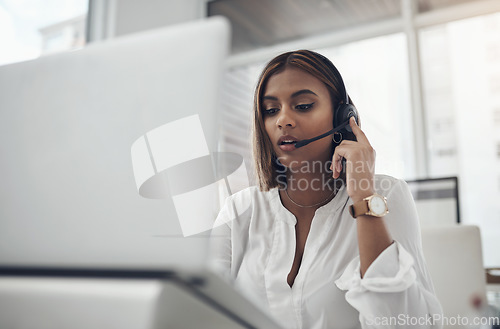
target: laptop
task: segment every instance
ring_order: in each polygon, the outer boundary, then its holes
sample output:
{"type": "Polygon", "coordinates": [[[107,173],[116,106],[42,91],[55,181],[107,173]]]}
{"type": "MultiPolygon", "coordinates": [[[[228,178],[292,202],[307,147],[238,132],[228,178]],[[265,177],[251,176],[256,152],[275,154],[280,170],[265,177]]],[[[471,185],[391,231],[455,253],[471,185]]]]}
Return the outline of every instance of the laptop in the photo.
{"type": "MultiPolygon", "coordinates": [[[[432,279],[436,294],[442,306],[444,318],[439,320],[455,318],[459,316],[472,323],[474,316],[482,316],[481,311],[487,310],[486,285],[486,278],[483,264],[481,234],[479,227],[468,225],[459,225],[455,224],[429,227],[422,227],[422,246],[427,266],[432,279]]],[[[439,321],[447,328],[455,327],[452,322],[444,321],[439,321]]]]}
{"type": "MultiPolygon", "coordinates": [[[[0,187],[0,262],[4,264],[118,266],[150,267],[183,264],[196,266],[206,258],[203,238],[184,238],[173,200],[167,196],[159,198],[142,196],[138,188],[132,156],[132,146],[145,135],[166,125],[185,120],[191,125],[194,117],[202,127],[208,150],[215,150],[217,143],[217,95],[227,49],[229,30],[222,18],[175,26],[90,45],[83,50],[43,57],[37,60],[0,67],[0,170],[2,183],[0,187]]],[[[172,143],[182,143],[179,138],[172,143]]]]}
{"type": "MultiPolygon", "coordinates": [[[[182,225],[181,215],[192,214],[186,205],[196,208],[205,186],[220,187],[221,181],[209,181],[203,186],[191,186],[194,190],[175,188],[177,195],[165,193],[164,171],[186,163],[191,170],[173,171],[190,174],[217,149],[219,88],[230,38],[229,24],[221,17],[131,35],[95,44],[74,52],[47,56],[31,61],[0,67],[0,176],[0,308],[0,327],[36,328],[64,326],[73,319],[72,328],[94,327],[89,319],[102,319],[100,327],[119,328],[160,327],[177,319],[185,324],[201,315],[221,316],[235,327],[277,327],[264,312],[241,296],[229,285],[207,270],[208,234],[204,226],[182,225]],[[123,289],[144,285],[149,295],[123,289]],[[176,305],[192,305],[183,312],[175,311],[176,305]],[[175,162],[165,158],[165,150],[170,150],[175,162]],[[138,307],[137,302],[149,299],[149,306],[138,307]],[[169,296],[177,296],[177,302],[173,301],[169,296]]],[[[213,197],[213,208],[203,211],[214,219],[219,200],[213,197]]]]}

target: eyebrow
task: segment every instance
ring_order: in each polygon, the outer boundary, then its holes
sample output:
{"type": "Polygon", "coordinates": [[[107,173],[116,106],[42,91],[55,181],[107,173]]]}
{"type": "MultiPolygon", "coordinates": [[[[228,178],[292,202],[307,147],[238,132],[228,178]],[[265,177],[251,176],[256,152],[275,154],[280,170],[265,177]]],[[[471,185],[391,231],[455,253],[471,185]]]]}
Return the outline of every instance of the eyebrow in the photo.
{"type": "MultiPolygon", "coordinates": [[[[318,96],[317,94],[312,91],[308,89],[303,89],[293,93],[291,96],[291,98],[294,98],[299,96],[303,94],[311,94],[317,96],[318,96]]],[[[278,98],[274,96],[268,96],[268,95],[263,97],[263,100],[278,100],[278,98]]]]}

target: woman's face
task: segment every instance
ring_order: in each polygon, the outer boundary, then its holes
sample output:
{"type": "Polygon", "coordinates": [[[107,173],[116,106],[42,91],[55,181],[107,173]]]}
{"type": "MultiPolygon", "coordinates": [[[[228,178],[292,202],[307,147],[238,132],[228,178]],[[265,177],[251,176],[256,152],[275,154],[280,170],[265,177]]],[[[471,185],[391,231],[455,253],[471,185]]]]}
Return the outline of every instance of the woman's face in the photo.
{"type": "Polygon", "coordinates": [[[305,71],[295,68],[286,68],[285,70],[270,77],[265,88],[262,103],[263,118],[266,131],[269,136],[275,152],[281,163],[288,168],[296,170],[306,165],[317,164],[310,162],[317,161],[325,162],[331,160],[332,148],[332,139],[326,137],[300,148],[296,149],[294,145],[286,141],[298,141],[315,137],[333,128],[333,115],[332,104],[327,87],[319,80],[305,71]]]}

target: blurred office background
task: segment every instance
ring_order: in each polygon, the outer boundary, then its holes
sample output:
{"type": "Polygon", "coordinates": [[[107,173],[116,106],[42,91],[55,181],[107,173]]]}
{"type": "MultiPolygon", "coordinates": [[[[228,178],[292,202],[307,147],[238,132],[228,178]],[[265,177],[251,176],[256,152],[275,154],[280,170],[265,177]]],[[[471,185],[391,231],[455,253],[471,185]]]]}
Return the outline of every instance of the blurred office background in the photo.
{"type": "Polygon", "coordinates": [[[342,73],[350,95],[360,111],[363,128],[377,152],[377,172],[411,180],[457,176],[459,185],[461,223],[480,226],[483,246],[484,267],[500,267],[500,144],[500,0],[196,0],[0,0],[0,65],[32,59],[56,52],[77,50],[89,44],[137,32],[216,15],[226,16],[233,26],[232,54],[229,59],[222,99],[223,135],[219,148],[244,155],[248,169],[252,167],[249,144],[253,91],[260,70],[266,61],[282,51],[304,48],[317,50],[331,59],[342,73]]]}

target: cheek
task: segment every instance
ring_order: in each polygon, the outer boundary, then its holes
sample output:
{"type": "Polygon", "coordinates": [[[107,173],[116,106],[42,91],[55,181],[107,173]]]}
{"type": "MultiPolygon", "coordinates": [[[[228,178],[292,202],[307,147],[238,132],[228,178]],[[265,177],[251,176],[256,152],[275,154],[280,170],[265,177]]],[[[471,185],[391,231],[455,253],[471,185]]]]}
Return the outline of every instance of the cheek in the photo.
{"type": "Polygon", "coordinates": [[[326,132],[332,129],[333,127],[333,114],[329,113],[326,113],[322,112],[324,113],[319,113],[314,117],[309,120],[308,119],[307,125],[309,130],[313,130],[318,133],[316,134],[318,135],[326,132]]]}
{"type": "Polygon", "coordinates": [[[334,117],[332,112],[330,111],[328,111],[328,114],[324,116],[323,120],[324,124],[327,128],[332,129],[333,127],[333,123],[334,117]]]}
{"type": "Polygon", "coordinates": [[[272,142],[273,138],[273,133],[272,135],[274,124],[271,119],[264,119],[264,127],[265,131],[271,140],[272,142]]]}

